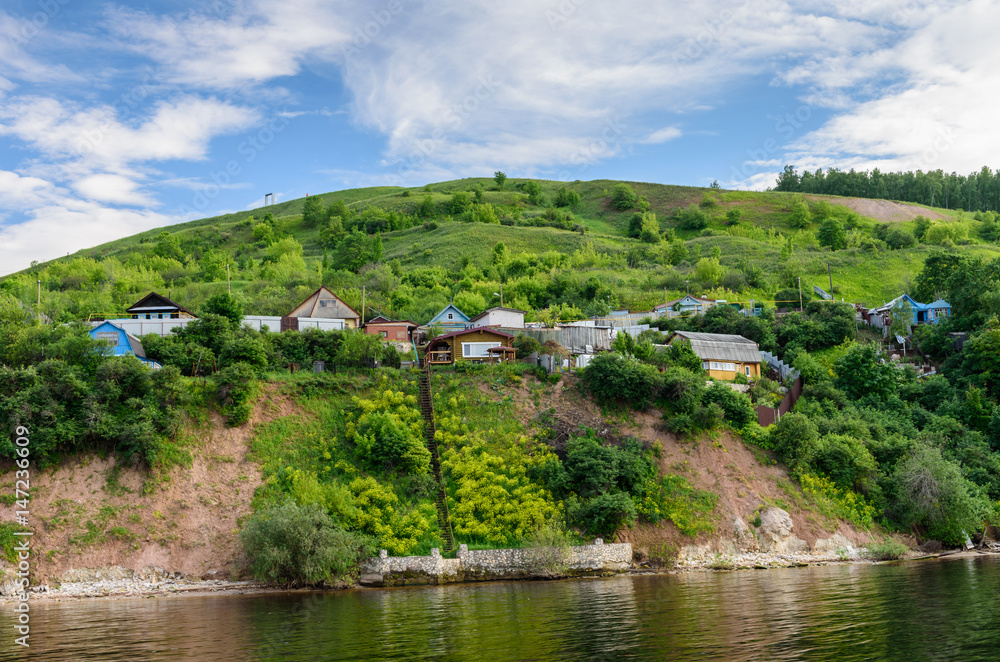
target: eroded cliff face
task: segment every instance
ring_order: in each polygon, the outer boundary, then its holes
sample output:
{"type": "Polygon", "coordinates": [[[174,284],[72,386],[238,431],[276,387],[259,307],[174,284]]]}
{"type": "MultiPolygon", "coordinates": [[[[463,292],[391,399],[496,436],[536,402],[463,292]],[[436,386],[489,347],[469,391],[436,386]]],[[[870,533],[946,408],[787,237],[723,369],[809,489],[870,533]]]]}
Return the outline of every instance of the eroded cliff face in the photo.
{"type": "MultiPolygon", "coordinates": [[[[33,528],[31,569],[33,586],[79,580],[82,572],[102,569],[102,579],[135,572],[136,578],[181,576],[226,579],[238,575],[240,552],[238,533],[241,520],[251,513],[251,500],[262,479],[259,467],[247,457],[255,425],[292,410],[292,404],[269,388],[248,425],[228,429],[219,415],[212,413],[204,425],[188,425],[182,432],[191,462],[154,475],[141,469],[116,466],[114,459],[88,455],[69,458],[55,468],[32,470],[30,524],[33,528]]],[[[13,490],[13,468],[0,475],[0,491],[13,490]]],[[[14,508],[3,508],[0,517],[11,520],[14,508]]]]}

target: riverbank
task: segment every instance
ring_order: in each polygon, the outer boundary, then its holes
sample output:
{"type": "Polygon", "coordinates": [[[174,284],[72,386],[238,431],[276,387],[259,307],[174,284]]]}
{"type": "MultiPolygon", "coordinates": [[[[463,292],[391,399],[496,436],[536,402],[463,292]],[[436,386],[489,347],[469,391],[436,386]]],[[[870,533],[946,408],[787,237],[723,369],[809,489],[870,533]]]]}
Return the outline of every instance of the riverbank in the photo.
{"type": "MultiPolygon", "coordinates": [[[[54,602],[93,599],[155,598],[180,595],[195,597],[213,595],[252,595],[289,592],[289,588],[250,581],[236,581],[220,579],[207,580],[166,573],[159,576],[144,576],[118,567],[91,570],[91,579],[63,582],[53,587],[45,584],[31,588],[31,599],[54,602]]],[[[793,554],[745,553],[686,559],[671,567],[652,567],[637,563],[611,574],[632,575],[659,575],[727,571],[738,571],[836,565],[868,565],[985,557],[1000,558],[1000,552],[991,550],[949,550],[929,555],[914,551],[912,556],[894,561],[875,561],[858,554],[848,556],[841,554],[793,554]]],[[[527,582],[601,575],[596,573],[589,575],[540,575],[519,578],[527,582]]],[[[325,590],[368,589],[361,583],[345,583],[325,590]]],[[[510,577],[497,577],[492,579],[469,579],[462,583],[480,583],[486,581],[511,581],[510,577]]],[[[0,603],[14,602],[14,597],[0,594],[0,603]]],[[[431,584],[425,581],[408,584],[431,584]]]]}

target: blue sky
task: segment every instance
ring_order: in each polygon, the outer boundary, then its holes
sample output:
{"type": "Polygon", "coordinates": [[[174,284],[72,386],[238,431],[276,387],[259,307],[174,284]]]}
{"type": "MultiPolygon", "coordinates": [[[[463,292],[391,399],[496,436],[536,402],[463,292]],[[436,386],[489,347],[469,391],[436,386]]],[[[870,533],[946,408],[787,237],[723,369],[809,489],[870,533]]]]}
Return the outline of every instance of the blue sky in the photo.
{"type": "Polygon", "coordinates": [[[994,2],[775,1],[673,2],[574,0],[372,0],[216,0],[126,3],[79,0],[5,0],[0,15],[0,274],[154,227],[261,205],[266,192],[281,200],[345,188],[388,184],[411,185],[504,171],[510,176],[572,180],[606,178],[706,186],[714,180],[729,188],[766,188],[786,162],[805,168],[941,169],[966,173],[991,164],[1000,147],[1000,125],[994,118],[1000,71],[992,31],[1000,22],[1000,5],[994,2]]]}

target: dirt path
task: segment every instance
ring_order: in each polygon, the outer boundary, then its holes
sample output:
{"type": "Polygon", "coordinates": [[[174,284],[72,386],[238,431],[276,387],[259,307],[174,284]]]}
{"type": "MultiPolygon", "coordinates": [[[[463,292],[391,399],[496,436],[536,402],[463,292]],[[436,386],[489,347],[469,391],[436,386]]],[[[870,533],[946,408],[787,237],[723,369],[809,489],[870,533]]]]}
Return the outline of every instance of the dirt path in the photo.
{"type": "Polygon", "coordinates": [[[856,198],[835,198],[809,195],[805,197],[811,200],[825,200],[833,204],[847,207],[859,214],[886,223],[909,221],[920,215],[932,220],[939,220],[948,218],[941,213],[916,204],[894,202],[887,200],[856,198]]]}

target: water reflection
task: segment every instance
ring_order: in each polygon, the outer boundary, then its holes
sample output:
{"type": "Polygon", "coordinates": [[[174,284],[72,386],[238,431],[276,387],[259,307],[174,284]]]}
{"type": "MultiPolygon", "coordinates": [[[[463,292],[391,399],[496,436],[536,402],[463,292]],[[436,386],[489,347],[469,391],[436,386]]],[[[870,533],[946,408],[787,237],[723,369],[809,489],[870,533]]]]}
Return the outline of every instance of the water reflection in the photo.
{"type": "Polygon", "coordinates": [[[1000,560],[980,558],[889,566],[841,566],[549,582],[522,582],[323,593],[294,593],[260,596],[183,597],[32,604],[32,646],[27,652],[13,644],[13,618],[9,606],[0,612],[0,659],[62,661],[223,660],[624,660],[765,659],[994,660],[1000,650],[1000,560]]]}

